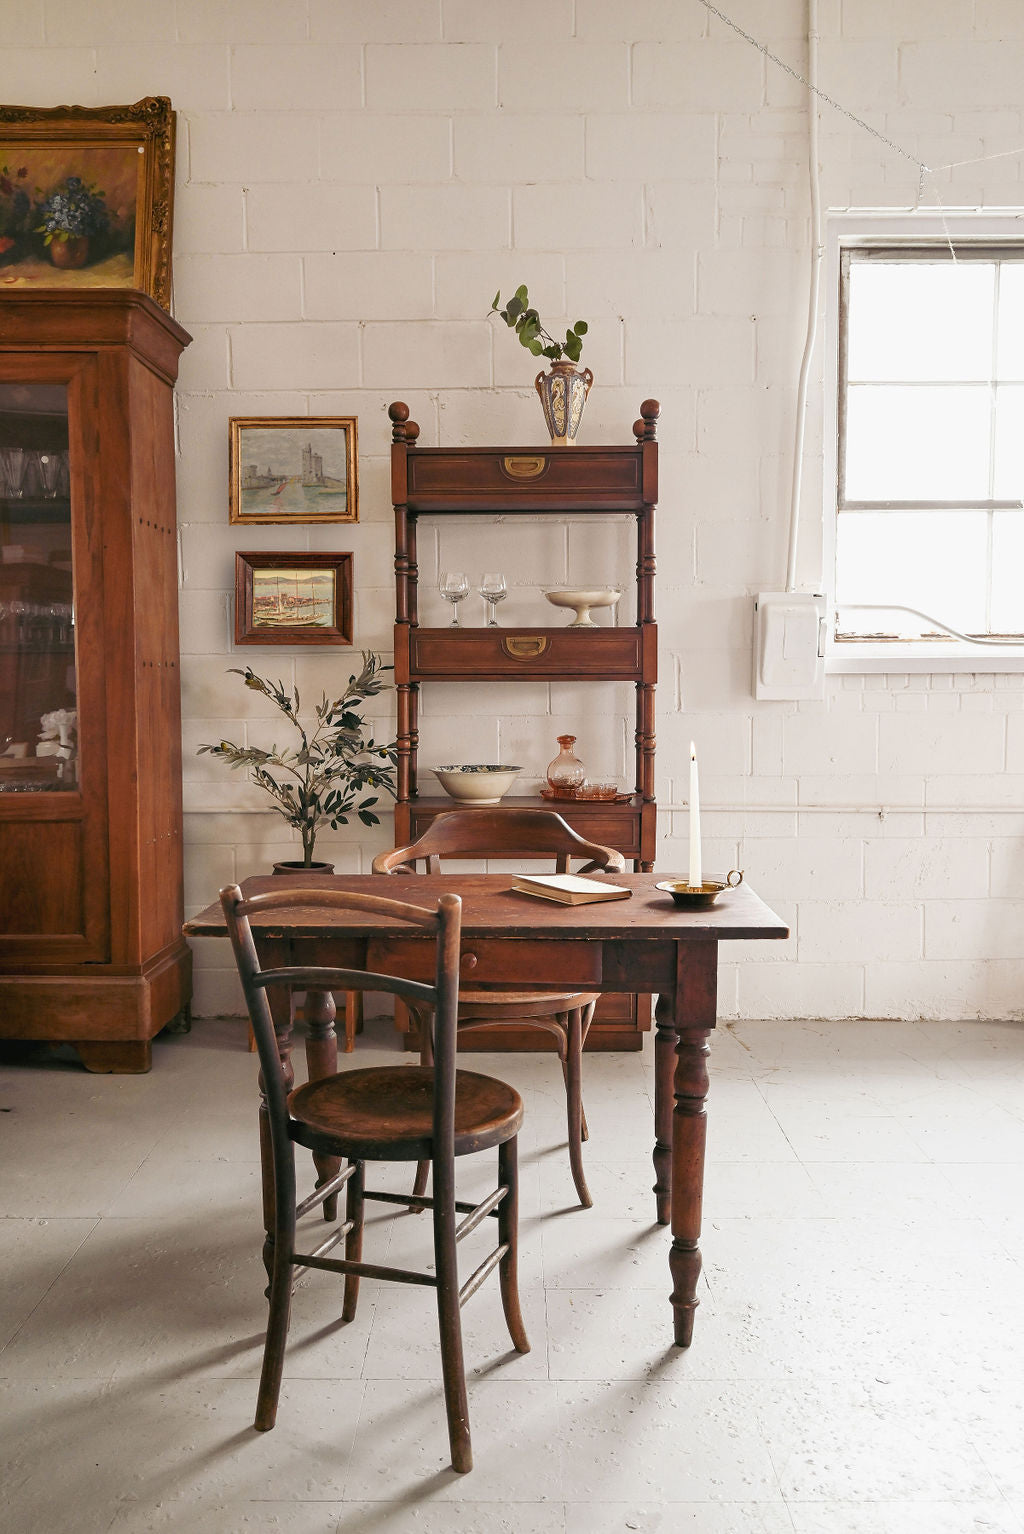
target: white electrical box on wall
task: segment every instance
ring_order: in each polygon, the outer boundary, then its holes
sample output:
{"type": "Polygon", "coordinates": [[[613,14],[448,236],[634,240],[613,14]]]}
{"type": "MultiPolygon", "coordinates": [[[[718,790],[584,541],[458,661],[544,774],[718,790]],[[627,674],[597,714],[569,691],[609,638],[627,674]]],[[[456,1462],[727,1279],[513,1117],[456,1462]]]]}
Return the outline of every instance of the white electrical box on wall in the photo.
{"type": "Polygon", "coordinates": [[[824,698],[824,660],[827,625],[826,597],[821,593],[781,593],[760,593],[755,601],[754,654],[754,696],[759,699],[796,700],[824,698]]]}

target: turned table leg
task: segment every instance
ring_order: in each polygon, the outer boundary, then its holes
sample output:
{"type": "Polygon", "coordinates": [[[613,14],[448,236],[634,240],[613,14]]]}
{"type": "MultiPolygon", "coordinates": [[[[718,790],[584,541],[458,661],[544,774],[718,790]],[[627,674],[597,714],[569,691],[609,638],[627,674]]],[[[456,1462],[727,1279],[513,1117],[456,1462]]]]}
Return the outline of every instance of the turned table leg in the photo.
{"type": "Polygon", "coordinates": [[[655,1145],[653,1155],[655,1174],[656,1217],[659,1224],[668,1226],[671,1216],[673,1112],[673,1090],[677,1036],[674,1020],[674,1003],[671,994],[659,994],[655,1010],[655,1145]]]}
{"type": "MultiPolygon", "coordinates": [[[[699,1302],[696,1293],[702,1263],[699,1241],[701,1226],[707,1118],[705,1104],[708,1088],[708,1038],[715,1025],[717,998],[717,941],[679,944],[674,1009],[677,1038],[672,1096],[671,1225],[673,1239],[669,1261],[673,1286],[671,1299],[674,1315],[674,1340],[679,1347],[691,1345],[695,1311],[699,1302]]],[[[656,1099],[661,1099],[664,1089],[656,1075],[656,1099]]],[[[665,1103],[657,1100],[656,1112],[665,1113],[665,1103]]]]}

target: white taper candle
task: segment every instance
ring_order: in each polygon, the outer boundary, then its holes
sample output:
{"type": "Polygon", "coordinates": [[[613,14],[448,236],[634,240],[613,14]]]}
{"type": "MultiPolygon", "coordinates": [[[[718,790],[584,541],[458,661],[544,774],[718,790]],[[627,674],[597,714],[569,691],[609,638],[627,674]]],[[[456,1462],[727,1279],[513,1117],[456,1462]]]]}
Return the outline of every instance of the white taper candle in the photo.
{"type": "Polygon", "coordinates": [[[699,887],[703,885],[698,770],[695,743],[691,743],[689,794],[689,865],[688,882],[691,887],[699,887]]]}

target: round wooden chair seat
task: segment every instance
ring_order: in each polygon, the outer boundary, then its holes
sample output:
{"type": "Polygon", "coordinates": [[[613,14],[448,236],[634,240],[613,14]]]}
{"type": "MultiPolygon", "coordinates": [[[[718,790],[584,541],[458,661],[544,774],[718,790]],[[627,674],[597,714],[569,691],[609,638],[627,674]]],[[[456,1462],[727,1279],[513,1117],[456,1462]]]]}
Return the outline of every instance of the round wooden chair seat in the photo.
{"type": "Polygon", "coordinates": [[[512,1021],[529,1017],[546,1017],[584,1007],[599,1000],[599,993],[537,991],[501,989],[469,989],[462,986],[460,990],[459,1011],[460,1022],[483,1015],[494,1021],[506,1019],[512,1021]]]}
{"type": "MultiPolygon", "coordinates": [[[[353,1159],[421,1160],[431,1157],[434,1106],[432,1066],[393,1066],[348,1071],[304,1085],[289,1095],[289,1109],[295,1122],[291,1136],[300,1145],[353,1159]]],[[[464,1155],[501,1144],[517,1134],[523,1119],[523,1101],[515,1089],[496,1078],[460,1069],[455,1074],[455,1156],[464,1155]]]]}

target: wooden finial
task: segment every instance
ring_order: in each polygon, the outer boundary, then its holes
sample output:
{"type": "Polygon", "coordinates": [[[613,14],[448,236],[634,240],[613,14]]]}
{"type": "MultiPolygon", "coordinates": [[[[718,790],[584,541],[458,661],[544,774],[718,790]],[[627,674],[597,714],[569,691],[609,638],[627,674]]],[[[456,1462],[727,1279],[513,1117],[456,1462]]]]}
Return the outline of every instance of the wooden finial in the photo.
{"type": "Polygon", "coordinates": [[[636,421],[633,426],[634,435],[637,441],[652,440],[656,438],[657,421],[660,414],[660,404],[657,400],[648,399],[641,403],[641,418],[636,421]]]}
{"type": "Polygon", "coordinates": [[[388,414],[393,424],[392,437],[394,443],[406,441],[407,429],[406,424],[409,417],[409,408],[404,402],[395,401],[388,408],[388,414]]]}

